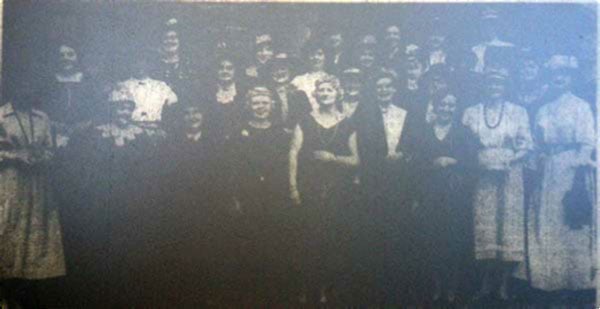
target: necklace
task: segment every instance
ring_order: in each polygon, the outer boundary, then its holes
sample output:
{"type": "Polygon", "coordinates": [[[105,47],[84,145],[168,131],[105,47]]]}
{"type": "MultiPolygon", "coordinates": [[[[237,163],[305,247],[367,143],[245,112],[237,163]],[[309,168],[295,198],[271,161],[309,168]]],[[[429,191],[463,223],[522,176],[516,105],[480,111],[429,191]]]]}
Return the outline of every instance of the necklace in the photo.
{"type": "Polygon", "coordinates": [[[502,121],[503,120],[504,112],[504,105],[505,107],[504,101],[502,104],[501,102],[500,113],[498,117],[497,123],[491,126],[488,120],[487,105],[484,105],[483,108],[484,120],[486,127],[488,127],[490,129],[494,129],[498,127],[502,121]]]}
{"type": "Polygon", "coordinates": [[[31,140],[29,137],[28,133],[25,129],[18,111],[15,110],[15,114],[18,124],[23,135],[25,140],[25,142],[28,146],[35,142],[35,134],[33,120],[31,113],[31,111],[28,111],[29,121],[30,130],[31,136],[31,140]]]}

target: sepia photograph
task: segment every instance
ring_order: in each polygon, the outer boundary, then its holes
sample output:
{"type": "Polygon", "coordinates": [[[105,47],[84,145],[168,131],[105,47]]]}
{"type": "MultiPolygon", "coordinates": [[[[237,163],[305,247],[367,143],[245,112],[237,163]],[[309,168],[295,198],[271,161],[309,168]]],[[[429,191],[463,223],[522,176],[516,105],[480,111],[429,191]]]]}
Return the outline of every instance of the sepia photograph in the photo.
{"type": "Polygon", "coordinates": [[[0,309],[62,308],[600,308],[598,270],[597,112],[597,3],[585,3],[301,3],[74,0],[0,0],[1,27],[0,140],[0,309]]]}

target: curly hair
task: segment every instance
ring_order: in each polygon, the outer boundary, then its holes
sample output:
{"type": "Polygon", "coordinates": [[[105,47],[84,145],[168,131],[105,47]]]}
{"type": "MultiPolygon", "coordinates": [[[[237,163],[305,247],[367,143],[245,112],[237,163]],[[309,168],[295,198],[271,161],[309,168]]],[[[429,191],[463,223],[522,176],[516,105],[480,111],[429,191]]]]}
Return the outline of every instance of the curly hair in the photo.
{"type": "Polygon", "coordinates": [[[313,95],[317,100],[317,96],[316,89],[318,89],[320,85],[325,84],[329,84],[337,91],[336,105],[339,109],[341,107],[341,103],[343,99],[344,95],[343,89],[342,89],[340,81],[336,76],[328,74],[320,78],[315,81],[315,92],[314,90],[313,95]]]}

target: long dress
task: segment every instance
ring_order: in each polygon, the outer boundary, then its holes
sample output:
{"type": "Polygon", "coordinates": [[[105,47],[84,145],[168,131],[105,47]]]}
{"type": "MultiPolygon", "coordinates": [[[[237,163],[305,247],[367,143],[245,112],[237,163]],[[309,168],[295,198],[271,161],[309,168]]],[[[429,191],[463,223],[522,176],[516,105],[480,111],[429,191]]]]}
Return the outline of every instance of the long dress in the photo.
{"type": "MultiPolygon", "coordinates": [[[[481,168],[475,185],[473,197],[474,223],[474,230],[475,238],[474,242],[475,256],[476,260],[486,260],[491,259],[512,262],[522,262],[525,257],[525,239],[524,234],[525,210],[523,180],[523,168],[521,162],[515,162],[505,171],[492,171],[481,168]]],[[[505,102],[500,120],[496,127],[491,126],[486,123],[483,104],[478,104],[466,109],[463,116],[463,123],[478,140],[479,148],[477,153],[478,157],[487,155],[493,158],[496,152],[516,152],[522,150],[531,150],[533,143],[529,128],[529,118],[525,109],[509,102],[505,102]]]]}
{"type": "Polygon", "coordinates": [[[351,195],[353,177],[356,172],[351,168],[347,168],[328,162],[321,162],[314,159],[313,152],[318,151],[327,151],[337,156],[350,156],[349,140],[355,129],[347,118],[342,120],[332,127],[326,128],[320,125],[311,114],[298,123],[303,133],[303,142],[298,161],[298,188],[302,199],[304,214],[304,223],[303,236],[305,240],[305,251],[303,255],[306,263],[304,272],[310,280],[316,280],[309,286],[316,287],[339,280],[348,262],[347,252],[348,248],[346,217],[345,208],[351,203],[348,199],[351,195]]]}
{"type": "Polygon", "coordinates": [[[594,119],[589,103],[568,92],[555,100],[541,107],[536,117],[535,128],[536,136],[539,136],[539,150],[546,155],[540,165],[541,179],[535,192],[533,202],[529,210],[528,230],[529,250],[529,280],[533,287],[548,291],[565,289],[574,290],[594,288],[595,246],[592,227],[588,224],[578,229],[572,229],[566,224],[563,200],[574,185],[577,168],[573,164],[576,159],[578,146],[595,147],[594,119]]]}
{"type": "Polygon", "coordinates": [[[30,146],[35,149],[50,150],[52,146],[52,139],[49,120],[45,113],[35,110],[28,112],[16,112],[11,103],[0,107],[0,156],[5,158],[0,165],[0,278],[42,279],[63,276],[66,272],[58,207],[53,201],[51,187],[49,183],[47,161],[33,166],[26,166],[17,161],[6,159],[6,157],[30,146]]]}
{"type": "Polygon", "coordinates": [[[81,132],[73,137],[70,142],[62,164],[60,177],[54,178],[61,182],[55,186],[65,194],[72,205],[63,211],[65,222],[65,244],[68,254],[68,266],[72,273],[67,279],[67,288],[74,296],[69,300],[74,307],[94,307],[100,305],[121,305],[134,300],[135,290],[141,285],[129,286],[126,300],[120,291],[130,284],[133,262],[130,257],[136,255],[140,246],[133,246],[135,241],[132,235],[144,231],[134,231],[138,226],[139,212],[135,213],[136,206],[140,205],[139,197],[149,193],[143,189],[142,182],[148,180],[143,178],[141,173],[147,152],[147,138],[143,129],[132,124],[122,129],[113,124],[102,124],[81,132]]]}
{"type": "Polygon", "coordinates": [[[449,270],[464,270],[472,255],[469,250],[472,240],[472,228],[470,196],[471,173],[469,173],[474,157],[471,144],[472,137],[466,129],[459,124],[455,123],[450,128],[446,136],[441,140],[436,137],[433,125],[429,125],[421,132],[415,159],[420,171],[419,176],[421,199],[422,203],[417,212],[422,232],[419,238],[423,240],[425,256],[423,260],[426,264],[429,271],[437,270],[444,280],[448,280],[449,270]],[[434,166],[434,161],[440,157],[448,157],[456,159],[458,163],[444,168],[434,166]]]}
{"type": "Polygon", "coordinates": [[[286,290],[284,286],[290,282],[286,258],[290,258],[291,246],[295,245],[291,239],[286,239],[291,230],[290,209],[287,199],[289,136],[282,127],[274,125],[265,129],[258,129],[246,124],[235,132],[228,146],[231,157],[230,167],[236,170],[229,173],[232,192],[240,203],[241,211],[234,232],[240,236],[241,268],[238,274],[243,280],[247,290],[272,300],[286,290]]]}

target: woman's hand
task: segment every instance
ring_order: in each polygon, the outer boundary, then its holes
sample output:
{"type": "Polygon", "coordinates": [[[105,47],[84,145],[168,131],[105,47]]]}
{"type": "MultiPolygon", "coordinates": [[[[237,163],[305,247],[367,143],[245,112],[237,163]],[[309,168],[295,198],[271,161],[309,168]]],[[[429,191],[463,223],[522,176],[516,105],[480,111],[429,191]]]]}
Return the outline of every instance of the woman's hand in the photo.
{"type": "Polygon", "coordinates": [[[314,154],[314,158],[317,160],[325,162],[331,162],[335,160],[335,156],[333,153],[325,151],[315,151],[314,154]]]}
{"type": "Polygon", "coordinates": [[[397,161],[403,158],[404,158],[404,154],[401,152],[394,152],[392,153],[388,153],[388,155],[386,157],[387,160],[390,161],[397,161]]]}
{"type": "Polygon", "coordinates": [[[292,202],[294,206],[298,206],[301,204],[301,200],[299,192],[297,189],[292,189],[290,199],[291,197],[292,202]]]}
{"type": "Polygon", "coordinates": [[[507,170],[515,159],[515,153],[512,149],[502,148],[494,148],[490,149],[486,149],[478,153],[478,158],[479,164],[484,168],[490,170],[507,170]]]}
{"type": "Polygon", "coordinates": [[[450,157],[442,156],[443,157],[439,157],[433,161],[435,167],[444,168],[448,167],[449,166],[457,164],[459,162],[455,159],[450,157]]]}

